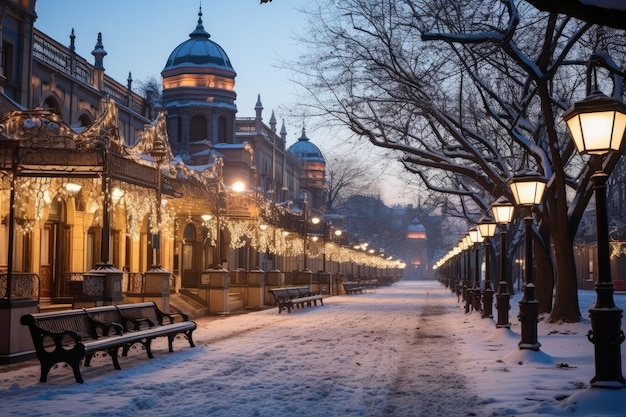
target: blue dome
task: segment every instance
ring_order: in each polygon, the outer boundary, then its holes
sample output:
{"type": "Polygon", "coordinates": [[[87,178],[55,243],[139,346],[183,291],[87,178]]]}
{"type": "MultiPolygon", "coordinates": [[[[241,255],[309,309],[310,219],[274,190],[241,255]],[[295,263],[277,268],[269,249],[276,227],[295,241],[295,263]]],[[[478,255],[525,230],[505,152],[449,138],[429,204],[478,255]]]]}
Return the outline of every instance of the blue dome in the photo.
{"type": "Polygon", "coordinates": [[[305,129],[303,128],[302,132],[302,136],[298,140],[298,141],[289,147],[288,151],[298,158],[300,160],[306,162],[319,162],[326,163],[325,159],[321,151],[315,144],[311,143],[309,138],[305,134],[305,129]]]}
{"type": "Polygon", "coordinates": [[[190,38],[176,47],[170,55],[163,72],[179,68],[200,67],[210,67],[222,69],[233,72],[234,70],[228,57],[224,50],[216,43],[210,40],[210,34],[206,32],[202,24],[202,12],[198,12],[198,23],[194,31],[188,35],[190,38]]]}

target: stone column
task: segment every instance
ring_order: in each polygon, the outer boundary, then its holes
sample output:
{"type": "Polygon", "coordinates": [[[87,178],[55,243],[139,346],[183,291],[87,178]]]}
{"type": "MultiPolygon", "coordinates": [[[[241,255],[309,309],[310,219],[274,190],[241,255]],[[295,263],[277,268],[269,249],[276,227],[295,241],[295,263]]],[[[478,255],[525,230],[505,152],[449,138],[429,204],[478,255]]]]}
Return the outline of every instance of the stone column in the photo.
{"type": "Polygon", "coordinates": [[[144,273],[145,278],[144,289],[144,301],[154,301],[161,310],[162,311],[168,313],[170,312],[170,307],[169,303],[170,299],[169,284],[169,279],[171,275],[171,272],[160,266],[152,268],[144,273]]]}
{"type": "Polygon", "coordinates": [[[247,306],[250,307],[263,307],[265,304],[264,298],[265,286],[265,272],[260,269],[256,269],[248,272],[248,283],[247,306]]]}
{"type": "Polygon", "coordinates": [[[284,273],[277,269],[273,269],[268,271],[266,277],[266,281],[265,285],[266,289],[265,296],[265,305],[275,305],[275,302],[271,294],[267,290],[270,288],[277,288],[285,286],[285,277],[284,273]]]}
{"type": "Polygon", "coordinates": [[[229,314],[229,275],[228,270],[221,268],[219,269],[209,269],[203,272],[201,276],[201,284],[199,290],[199,295],[204,298],[209,307],[209,312],[212,314],[225,315],[229,314]]]}

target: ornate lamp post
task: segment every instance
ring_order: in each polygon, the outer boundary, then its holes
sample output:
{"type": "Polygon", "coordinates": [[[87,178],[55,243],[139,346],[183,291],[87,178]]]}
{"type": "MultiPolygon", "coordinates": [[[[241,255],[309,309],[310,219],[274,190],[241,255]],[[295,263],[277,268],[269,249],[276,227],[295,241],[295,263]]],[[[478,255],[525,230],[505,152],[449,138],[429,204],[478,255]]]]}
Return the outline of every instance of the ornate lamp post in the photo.
{"type": "Polygon", "coordinates": [[[484,239],[485,261],[485,281],[482,294],[483,298],[483,309],[482,318],[493,318],[493,313],[492,309],[493,301],[493,296],[494,292],[491,281],[490,268],[490,238],[495,235],[496,223],[491,218],[487,217],[480,221],[477,227],[481,235],[484,239]]]}
{"type": "Polygon", "coordinates": [[[462,250],[460,241],[453,249],[453,267],[452,265],[453,273],[453,282],[455,282],[455,289],[457,296],[457,302],[461,302],[461,297],[463,294],[463,285],[461,275],[461,256],[462,250]]]}
{"type": "Polygon", "coordinates": [[[496,307],[498,315],[496,327],[501,328],[510,328],[509,316],[510,304],[510,294],[508,291],[508,284],[506,278],[506,225],[513,219],[514,205],[510,203],[506,197],[501,197],[492,204],[492,211],[496,222],[499,226],[501,240],[500,249],[500,260],[499,264],[500,276],[498,287],[498,291],[496,295],[496,307]]]}
{"type": "Polygon", "coordinates": [[[481,293],[480,286],[480,278],[479,255],[479,248],[478,244],[483,242],[484,239],[477,227],[473,227],[468,233],[471,243],[470,249],[473,247],[475,254],[474,271],[474,281],[472,293],[472,306],[475,311],[481,311],[481,302],[480,297],[481,293]]]}
{"type": "Polygon", "coordinates": [[[525,225],[525,269],[524,294],[519,303],[519,318],[521,325],[521,340],[518,345],[520,349],[529,349],[537,351],[541,346],[537,339],[538,307],[538,303],[535,297],[535,287],[533,276],[532,233],[532,206],[540,203],[544,192],[547,181],[538,174],[525,171],[509,180],[509,185],[516,201],[517,205],[527,207],[527,214],[524,219],[525,225]]]}
{"type": "Polygon", "coordinates": [[[152,236],[153,261],[152,270],[161,270],[161,234],[160,227],[161,229],[162,206],[162,178],[161,167],[167,154],[165,146],[161,139],[158,139],[154,141],[152,149],[150,150],[150,154],[155,160],[157,169],[156,200],[156,227],[157,231],[152,236]]]}
{"type": "Polygon", "coordinates": [[[470,312],[471,297],[470,278],[470,270],[469,272],[470,255],[469,250],[471,243],[468,233],[461,238],[460,244],[462,248],[464,255],[464,268],[463,279],[463,292],[465,304],[465,312],[466,314],[470,312]]]}
{"type": "Polygon", "coordinates": [[[621,328],[622,310],[615,305],[613,297],[614,287],[611,279],[608,230],[608,222],[606,210],[606,182],[608,178],[602,167],[603,156],[612,151],[620,151],[622,139],[626,128],[626,105],[599,92],[594,92],[583,100],[574,104],[563,116],[579,153],[592,155],[596,165],[595,172],[591,178],[596,200],[598,279],[595,285],[597,296],[596,304],[589,310],[592,329],[588,332],[588,339],[594,344],[595,358],[595,375],[590,382],[593,387],[621,388],[626,386],[626,382],[622,374],[620,346],[624,339],[624,334],[621,328]]]}

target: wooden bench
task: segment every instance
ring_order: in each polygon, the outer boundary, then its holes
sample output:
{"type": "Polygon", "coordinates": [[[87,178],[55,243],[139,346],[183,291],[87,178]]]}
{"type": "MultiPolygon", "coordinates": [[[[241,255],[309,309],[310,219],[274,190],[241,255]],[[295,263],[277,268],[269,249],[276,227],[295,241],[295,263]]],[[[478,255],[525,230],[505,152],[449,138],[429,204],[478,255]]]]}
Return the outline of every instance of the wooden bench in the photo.
{"type": "Polygon", "coordinates": [[[344,282],[343,284],[344,290],[347,295],[352,294],[358,293],[362,293],[365,291],[366,287],[360,284],[361,283],[351,282],[344,282]]]}
{"type": "Polygon", "coordinates": [[[308,286],[304,287],[296,287],[274,288],[267,290],[272,293],[277,305],[280,313],[285,309],[290,313],[292,308],[302,308],[306,306],[311,306],[316,305],[319,300],[322,306],[324,296],[311,292],[308,286]]]}
{"type": "Polygon", "coordinates": [[[161,313],[154,303],[141,303],[134,305],[97,307],[89,309],[71,310],[23,315],[20,322],[29,328],[41,369],[40,382],[46,382],[49,371],[58,363],[66,363],[72,368],[76,382],[84,383],[80,370],[80,363],[84,358],[84,366],[89,366],[93,355],[100,351],[109,355],[115,369],[121,369],[118,358],[119,349],[123,348],[122,355],[125,356],[132,345],[140,343],[145,347],[148,357],[152,359],[151,344],[152,340],[160,336],[168,336],[170,352],[172,349],[172,341],[176,334],[183,334],[188,338],[190,345],[194,346],[191,335],[196,326],[195,322],[186,320],[174,322],[173,316],[161,313]],[[138,319],[131,318],[132,314],[139,312],[154,315],[138,319]],[[98,318],[107,320],[112,317],[115,321],[99,321],[98,318]],[[169,318],[170,322],[164,322],[163,318],[169,318]],[[152,314],[147,308],[152,305],[152,314]],[[125,310],[134,312],[126,315],[125,310]]]}

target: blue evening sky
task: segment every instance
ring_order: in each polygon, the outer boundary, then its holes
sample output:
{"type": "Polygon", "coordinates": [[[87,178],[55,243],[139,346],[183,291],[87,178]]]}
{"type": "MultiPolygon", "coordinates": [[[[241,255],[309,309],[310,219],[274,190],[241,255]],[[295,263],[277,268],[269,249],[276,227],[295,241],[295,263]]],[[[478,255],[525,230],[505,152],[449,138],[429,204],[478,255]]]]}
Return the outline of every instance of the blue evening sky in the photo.
{"type": "Polygon", "coordinates": [[[330,153],[357,155],[368,160],[377,169],[375,174],[385,178],[381,190],[383,198],[387,203],[412,202],[413,196],[405,194],[400,180],[395,179],[400,166],[365,141],[355,146],[355,141],[347,141],[348,132],[320,128],[320,121],[307,120],[305,115],[295,105],[304,91],[291,81],[292,77],[287,67],[306,52],[296,39],[303,37],[307,30],[307,17],[301,10],[314,7],[316,2],[309,0],[274,0],[270,3],[261,5],[258,0],[79,0],[37,0],[36,9],[38,16],[35,27],[62,44],[69,46],[69,36],[74,28],[76,52],[90,63],[95,62],[91,53],[96,44],[98,32],[102,33],[103,45],[108,54],[104,59],[105,73],[125,86],[130,71],[135,85],[152,77],[161,80],[161,73],[170,54],[179,44],[187,40],[197,24],[199,7],[202,6],[203,26],[213,40],[225,50],[237,74],[235,87],[239,117],[252,117],[259,92],[264,109],[263,118],[267,124],[274,109],[279,130],[284,119],[287,135],[287,147],[298,140],[305,123],[307,136],[319,147],[328,159],[330,153]]]}
{"type": "Polygon", "coordinates": [[[253,117],[257,94],[261,94],[264,122],[269,122],[271,111],[275,111],[279,127],[284,117],[288,134],[288,144],[294,143],[301,134],[302,116],[288,120],[288,110],[296,100],[296,85],[290,81],[290,72],[284,68],[283,61],[292,60],[301,54],[301,48],[293,38],[305,31],[306,18],[299,10],[312,2],[305,0],[275,0],[271,3],[261,5],[257,0],[108,0],[37,0],[36,9],[38,16],[35,27],[68,47],[70,34],[73,27],[76,35],[75,45],[78,54],[93,63],[91,52],[96,44],[98,31],[102,33],[104,49],[109,53],[104,60],[105,73],[126,86],[129,71],[137,88],[137,81],[144,81],[151,77],[161,80],[160,74],[170,54],[176,46],[188,39],[197,24],[199,7],[201,3],[203,25],[213,41],[217,43],[226,51],[237,74],[236,81],[238,116],[253,117]]]}

